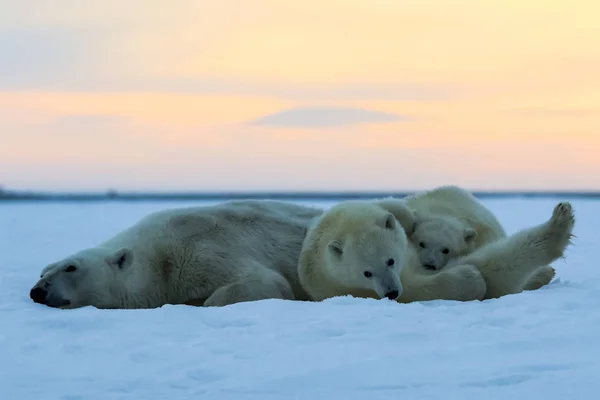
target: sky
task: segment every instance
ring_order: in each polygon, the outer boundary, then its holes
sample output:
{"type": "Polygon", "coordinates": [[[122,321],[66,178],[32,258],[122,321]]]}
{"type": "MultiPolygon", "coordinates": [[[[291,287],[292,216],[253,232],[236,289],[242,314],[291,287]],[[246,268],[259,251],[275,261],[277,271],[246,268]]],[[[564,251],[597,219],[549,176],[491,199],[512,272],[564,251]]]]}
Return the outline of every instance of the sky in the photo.
{"type": "Polygon", "coordinates": [[[0,184],[6,188],[65,191],[114,190],[202,191],[291,190],[419,190],[452,183],[474,190],[600,190],[600,3],[594,0],[419,0],[126,0],[81,1],[77,0],[0,0],[0,184]]]}

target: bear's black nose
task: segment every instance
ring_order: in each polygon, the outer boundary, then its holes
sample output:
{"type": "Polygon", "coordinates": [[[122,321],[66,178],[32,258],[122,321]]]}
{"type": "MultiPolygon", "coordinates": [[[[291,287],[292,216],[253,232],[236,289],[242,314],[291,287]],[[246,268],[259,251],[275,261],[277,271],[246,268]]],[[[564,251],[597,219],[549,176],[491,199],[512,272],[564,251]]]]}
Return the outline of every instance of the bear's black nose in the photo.
{"type": "Polygon", "coordinates": [[[399,297],[399,292],[397,290],[386,293],[385,295],[388,299],[393,300],[397,299],[398,295],[399,297]]]}
{"type": "Polygon", "coordinates": [[[47,295],[47,291],[43,288],[35,287],[30,292],[30,297],[34,302],[38,303],[43,304],[45,300],[47,295]]]}

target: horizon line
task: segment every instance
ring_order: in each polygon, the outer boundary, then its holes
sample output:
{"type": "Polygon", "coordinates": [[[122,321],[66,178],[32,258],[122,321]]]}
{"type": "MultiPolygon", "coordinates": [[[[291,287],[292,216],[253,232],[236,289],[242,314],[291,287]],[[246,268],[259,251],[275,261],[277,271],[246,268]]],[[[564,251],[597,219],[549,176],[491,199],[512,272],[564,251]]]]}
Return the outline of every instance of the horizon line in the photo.
{"type": "MultiPolygon", "coordinates": [[[[270,190],[234,191],[230,190],[212,191],[119,191],[112,189],[100,191],[61,191],[27,190],[11,190],[0,188],[0,201],[141,201],[172,201],[261,199],[298,200],[359,199],[389,197],[403,197],[426,190],[343,190],[335,191],[313,190],[270,190]]],[[[588,190],[472,190],[464,188],[478,198],[521,197],[529,197],[546,198],[562,196],[572,198],[600,198],[600,191],[588,190]]]]}

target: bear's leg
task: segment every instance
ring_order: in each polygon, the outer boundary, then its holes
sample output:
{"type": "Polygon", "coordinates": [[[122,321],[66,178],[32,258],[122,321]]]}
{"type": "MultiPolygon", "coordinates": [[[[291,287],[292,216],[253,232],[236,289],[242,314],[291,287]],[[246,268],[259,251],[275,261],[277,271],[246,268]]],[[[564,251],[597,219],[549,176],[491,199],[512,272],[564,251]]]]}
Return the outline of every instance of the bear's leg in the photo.
{"type": "Polygon", "coordinates": [[[415,301],[446,300],[465,301],[482,300],[486,292],[486,283],[478,269],[474,266],[465,264],[444,269],[434,274],[424,274],[417,271],[406,274],[402,276],[403,292],[398,301],[402,303],[406,303],[415,301]]]}
{"type": "Polygon", "coordinates": [[[474,265],[478,268],[486,282],[487,286],[486,298],[496,298],[504,295],[518,293],[522,291],[527,279],[534,273],[537,268],[549,264],[562,256],[570,241],[575,220],[571,204],[563,201],[555,206],[552,216],[547,222],[521,231],[517,233],[484,246],[466,256],[459,258],[454,264],[469,264],[474,265]]]}
{"type": "Polygon", "coordinates": [[[254,301],[268,299],[283,299],[294,300],[294,295],[292,289],[289,283],[283,276],[255,261],[244,262],[245,274],[234,282],[218,289],[204,302],[203,306],[223,306],[241,302],[254,301]]]}
{"type": "Polygon", "coordinates": [[[555,271],[553,267],[547,265],[538,268],[534,273],[527,281],[524,287],[524,290],[536,290],[550,283],[555,275],[555,271]]]}

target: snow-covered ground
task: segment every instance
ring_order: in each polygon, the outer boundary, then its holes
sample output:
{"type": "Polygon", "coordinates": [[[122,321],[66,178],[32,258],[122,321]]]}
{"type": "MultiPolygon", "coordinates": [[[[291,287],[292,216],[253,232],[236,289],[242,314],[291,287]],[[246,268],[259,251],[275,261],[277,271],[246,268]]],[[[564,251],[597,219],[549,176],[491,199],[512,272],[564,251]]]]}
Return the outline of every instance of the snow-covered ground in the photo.
{"type": "MultiPolygon", "coordinates": [[[[0,399],[5,400],[213,399],[325,399],[329,400],[452,399],[592,399],[600,392],[600,273],[596,259],[599,253],[600,201],[571,200],[576,212],[575,245],[568,251],[566,261],[556,262],[557,280],[541,290],[482,302],[464,303],[441,301],[403,305],[393,302],[338,297],[318,304],[273,300],[215,308],[168,306],[153,310],[58,310],[32,303],[28,296],[44,265],[81,248],[91,246],[131,224],[152,211],[191,203],[0,204],[0,399]]],[[[510,232],[548,219],[557,200],[485,200],[510,232]]]]}

